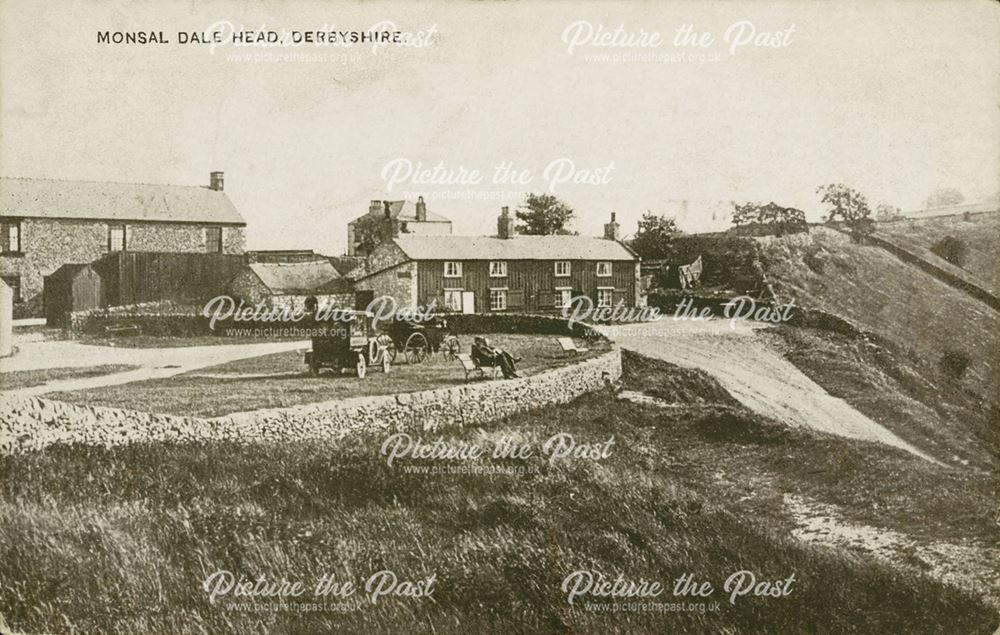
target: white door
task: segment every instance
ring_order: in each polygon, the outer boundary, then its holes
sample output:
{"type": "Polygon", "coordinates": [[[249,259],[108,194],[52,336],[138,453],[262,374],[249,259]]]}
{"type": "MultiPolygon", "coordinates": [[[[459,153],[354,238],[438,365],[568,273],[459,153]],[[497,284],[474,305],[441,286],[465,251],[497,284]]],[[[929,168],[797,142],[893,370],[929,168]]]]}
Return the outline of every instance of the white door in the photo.
{"type": "Polygon", "coordinates": [[[470,291],[462,291],[462,312],[465,314],[470,314],[474,313],[474,292],[470,291]]]}

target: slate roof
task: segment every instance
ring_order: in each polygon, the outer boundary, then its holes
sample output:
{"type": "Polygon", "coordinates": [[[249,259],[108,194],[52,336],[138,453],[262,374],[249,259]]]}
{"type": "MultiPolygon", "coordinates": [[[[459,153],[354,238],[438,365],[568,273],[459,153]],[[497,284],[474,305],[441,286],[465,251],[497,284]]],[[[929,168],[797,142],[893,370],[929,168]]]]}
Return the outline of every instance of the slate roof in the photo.
{"type": "Polygon", "coordinates": [[[248,265],[269,290],[276,294],[301,295],[326,292],[333,293],[351,291],[351,285],[349,281],[342,279],[330,262],[324,259],[310,262],[288,263],[253,263],[248,265]]]}
{"type": "Polygon", "coordinates": [[[433,235],[402,234],[394,240],[408,257],[414,260],[624,260],[634,261],[639,258],[620,242],[594,237],[567,235],[531,236],[519,235],[509,239],[479,236],[433,235]]]}
{"type": "MultiPolygon", "coordinates": [[[[403,199],[398,201],[390,201],[390,216],[401,221],[412,222],[416,222],[416,207],[415,203],[403,199]]],[[[426,222],[451,222],[450,219],[435,213],[428,209],[426,212],[426,222]]],[[[369,214],[365,214],[352,220],[351,223],[357,222],[369,214]]],[[[380,210],[377,215],[381,216],[384,215],[384,210],[380,210]]]]}
{"type": "Polygon", "coordinates": [[[163,185],[26,178],[0,178],[0,215],[22,217],[73,219],[212,223],[242,225],[246,223],[224,192],[198,186],[163,185]]]}

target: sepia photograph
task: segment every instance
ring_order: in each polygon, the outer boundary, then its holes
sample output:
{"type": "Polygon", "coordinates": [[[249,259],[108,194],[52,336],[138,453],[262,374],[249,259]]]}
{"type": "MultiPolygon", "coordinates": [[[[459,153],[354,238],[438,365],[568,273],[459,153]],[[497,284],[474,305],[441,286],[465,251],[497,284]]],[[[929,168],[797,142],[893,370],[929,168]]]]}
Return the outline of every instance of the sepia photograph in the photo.
{"type": "Polygon", "coordinates": [[[990,0],[554,0],[163,0],[0,0],[0,635],[448,634],[1000,635],[1000,3],[990,0]]]}

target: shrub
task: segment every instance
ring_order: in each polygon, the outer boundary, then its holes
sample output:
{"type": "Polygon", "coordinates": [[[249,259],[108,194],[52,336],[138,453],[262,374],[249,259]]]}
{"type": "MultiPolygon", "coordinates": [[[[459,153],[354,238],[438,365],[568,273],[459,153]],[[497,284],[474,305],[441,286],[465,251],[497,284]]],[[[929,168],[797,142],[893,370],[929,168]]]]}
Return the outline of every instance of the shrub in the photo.
{"type": "Polygon", "coordinates": [[[971,363],[971,357],[965,352],[949,349],[941,357],[939,361],[939,366],[944,373],[953,379],[961,379],[964,375],[971,363]]]}
{"type": "Polygon", "coordinates": [[[967,249],[964,241],[950,236],[946,236],[940,240],[931,247],[932,252],[955,266],[962,267],[966,261],[967,249]]]}

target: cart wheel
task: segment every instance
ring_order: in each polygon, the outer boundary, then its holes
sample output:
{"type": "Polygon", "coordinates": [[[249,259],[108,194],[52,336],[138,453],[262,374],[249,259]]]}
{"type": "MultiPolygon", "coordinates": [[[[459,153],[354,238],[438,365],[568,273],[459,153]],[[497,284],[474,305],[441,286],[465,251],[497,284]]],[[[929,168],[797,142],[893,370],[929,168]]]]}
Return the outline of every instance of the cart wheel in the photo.
{"type": "Polygon", "coordinates": [[[395,361],[396,351],[395,346],[391,338],[388,334],[383,333],[378,336],[375,341],[381,354],[377,361],[381,362],[382,358],[388,358],[390,362],[395,361]]]}
{"type": "Polygon", "coordinates": [[[423,361],[427,358],[429,348],[426,337],[421,333],[413,333],[408,337],[404,346],[404,353],[407,363],[419,363],[423,361]]]}
{"type": "Polygon", "coordinates": [[[449,335],[442,341],[440,349],[445,360],[452,360],[457,359],[457,355],[461,352],[461,348],[460,343],[457,337],[453,335],[449,335]]]}
{"type": "Polygon", "coordinates": [[[358,353],[356,368],[358,378],[362,378],[363,379],[366,375],[367,365],[364,353],[358,353]]]}

